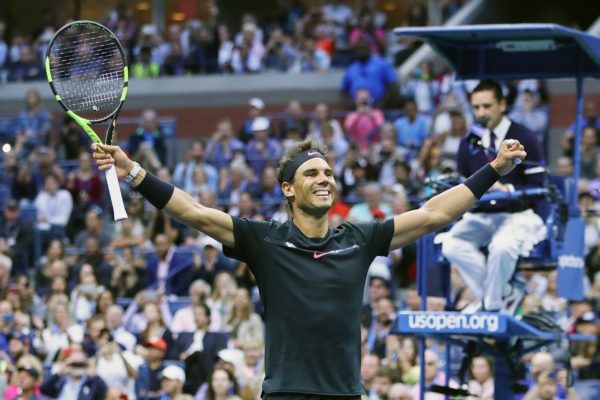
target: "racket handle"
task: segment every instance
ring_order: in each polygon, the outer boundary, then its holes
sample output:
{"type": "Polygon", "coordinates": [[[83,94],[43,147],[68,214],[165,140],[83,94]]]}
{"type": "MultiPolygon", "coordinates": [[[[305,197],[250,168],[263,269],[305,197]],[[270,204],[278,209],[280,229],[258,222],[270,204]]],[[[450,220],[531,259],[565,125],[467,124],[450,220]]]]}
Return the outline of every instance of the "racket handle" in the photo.
{"type": "Polygon", "coordinates": [[[123,200],[120,189],[119,182],[115,167],[113,164],[110,169],[106,171],[106,180],[113,209],[114,216],[114,220],[117,221],[127,219],[127,213],[124,205],[123,200]]]}

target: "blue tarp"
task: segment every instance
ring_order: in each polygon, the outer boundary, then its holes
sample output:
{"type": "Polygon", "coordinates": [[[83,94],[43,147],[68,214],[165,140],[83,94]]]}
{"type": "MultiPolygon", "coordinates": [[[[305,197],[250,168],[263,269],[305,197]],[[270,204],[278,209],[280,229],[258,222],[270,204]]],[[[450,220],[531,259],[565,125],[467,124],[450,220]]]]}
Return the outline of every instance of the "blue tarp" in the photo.
{"type": "Polygon", "coordinates": [[[539,79],[577,77],[593,77],[600,78],[600,38],[575,30],[554,24],[492,24],[490,25],[473,25],[446,27],[422,27],[396,28],[393,32],[397,35],[418,37],[432,46],[440,55],[444,57],[461,79],[524,79],[528,78],[539,79]]]}

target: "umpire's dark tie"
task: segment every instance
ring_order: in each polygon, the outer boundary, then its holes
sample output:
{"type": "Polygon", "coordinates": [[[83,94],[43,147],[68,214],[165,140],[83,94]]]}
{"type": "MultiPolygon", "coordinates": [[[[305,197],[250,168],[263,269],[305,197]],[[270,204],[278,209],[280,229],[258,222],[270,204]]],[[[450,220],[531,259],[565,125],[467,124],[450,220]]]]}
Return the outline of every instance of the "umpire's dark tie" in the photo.
{"type": "Polygon", "coordinates": [[[491,130],[490,131],[490,141],[489,150],[494,153],[496,153],[496,147],[495,142],[497,138],[496,134],[491,130]]]}

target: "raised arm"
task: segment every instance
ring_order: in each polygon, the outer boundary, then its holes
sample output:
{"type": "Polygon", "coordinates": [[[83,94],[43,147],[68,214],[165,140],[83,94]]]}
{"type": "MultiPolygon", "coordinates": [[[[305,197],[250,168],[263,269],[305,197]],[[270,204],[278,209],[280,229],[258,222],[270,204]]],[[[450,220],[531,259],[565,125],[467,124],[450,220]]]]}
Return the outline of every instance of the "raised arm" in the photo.
{"type": "MultiPolygon", "coordinates": [[[[230,215],[218,210],[203,206],[186,193],[178,188],[170,188],[170,184],[162,181],[141,169],[132,183],[132,187],[135,188],[155,206],[170,216],[190,227],[200,231],[207,235],[212,237],[228,247],[234,247],[233,223],[230,215]]],[[[107,170],[114,163],[119,177],[124,178],[132,169],[134,164],[118,146],[100,145],[95,144],[91,146],[94,151],[93,156],[101,170],[107,170]],[[102,149],[105,153],[96,152],[96,146],[102,149]]]]}
{"type": "Polygon", "coordinates": [[[499,176],[508,174],[514,168],[513,159],[518,158],[524,159],[526,154],[522,145],[517,140],[505,140],[495,160],[474,174],[463,183],[440,194],[430,199],[420,208],[394,217],[394,234],[390,247],[390,251],[405,246],[427,233],[442,228],[461,216],[472,207],[476,200],[482,196],[495,182],[499,176]]]}

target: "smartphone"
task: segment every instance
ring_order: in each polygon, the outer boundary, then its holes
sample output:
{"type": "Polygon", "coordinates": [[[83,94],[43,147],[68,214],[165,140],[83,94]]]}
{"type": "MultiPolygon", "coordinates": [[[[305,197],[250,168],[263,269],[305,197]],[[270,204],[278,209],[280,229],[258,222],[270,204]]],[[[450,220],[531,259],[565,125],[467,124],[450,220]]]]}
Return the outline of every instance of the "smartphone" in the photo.
{"type": "Polygon", "coordinates": [[[150,302],[154,302],[158,301],[158,294],[156,291],[152,290],[149,290],[145,291],[143,296],[145,301],[150,302]]]}

